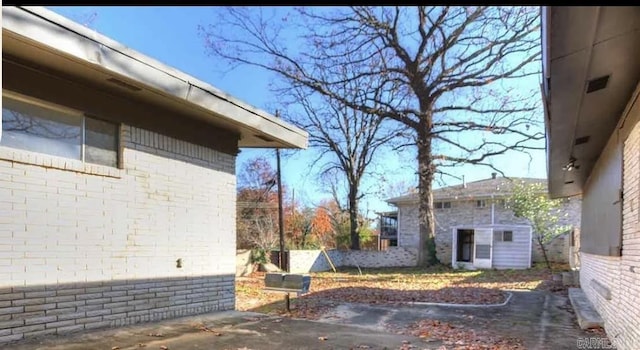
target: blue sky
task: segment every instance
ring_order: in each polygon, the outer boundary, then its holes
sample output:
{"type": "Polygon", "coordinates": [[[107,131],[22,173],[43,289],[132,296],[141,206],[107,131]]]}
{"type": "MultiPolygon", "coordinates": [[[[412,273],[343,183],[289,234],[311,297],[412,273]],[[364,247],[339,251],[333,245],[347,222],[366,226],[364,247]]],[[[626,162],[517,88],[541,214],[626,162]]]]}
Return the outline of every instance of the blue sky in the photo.
{"type": "MultiPolygon", "coordinates": [[[[79,23],[93,13],[98,14],[90,25],[93,29],[131,48],[196,77],[250,104],[273,113],[278,100],[269,92],[269,83],[275,78],[272,74],[254,67],[242,66],[229,71],[229,67],[207,56],[203,41],[198,35],[197,25],[206,25],[216,18],[216,7],[130,7],[100,6],[80,7],[50,6],[48,8],[79,23]]],[[[309,174],[310,162],[315,158],[311,150],[293,152],[283,159],[283,183],[296,191],[296,197],[311,205],[331,196],[309,174]]],[[[408,184],[415,184],[417,179],[415,174],[416,164],[412,152],[406,152],[400,155],[387,153],[381,155],[374,171],[384,175],[389,184],[402,181],[408,184]]],[[[532,162],[527,156],[516,153],[494,158],[493,163],[509,176],[536,177],[546,177],[546,165],[544,151],[534,152],[532,162]]],[[[363,183],[363,190],[373,193],[365,198],[360,208],[369,211],[370,217],[376,211],[383,211],[391,208],[383,201],[386,184],[380,184],[379,180],[371,179],[363,183]]],[[[492,170],[485,167],[462,166],[448,171],[459,177],[463,175],[468,182],[489,177],[492,170]]],[[[243,149],[238,158],[238,167],[249,158],[259,155],[275,160],[274,150],[251,150],[243,149]]],[[[461,181],[450,177],[445,179],[447,185],[457,184],[461,181]]]]}

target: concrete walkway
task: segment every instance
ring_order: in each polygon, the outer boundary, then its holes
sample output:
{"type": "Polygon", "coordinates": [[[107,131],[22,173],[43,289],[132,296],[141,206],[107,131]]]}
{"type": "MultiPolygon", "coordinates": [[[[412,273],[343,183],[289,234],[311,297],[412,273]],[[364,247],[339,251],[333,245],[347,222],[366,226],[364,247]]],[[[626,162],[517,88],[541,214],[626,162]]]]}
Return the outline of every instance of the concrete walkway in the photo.
{"type": "Polygon", "coordinates": [[[291,319],[246,312],[222,312],[161,322],[64,336],[50,337],[39,340],[8,345],[1,349],[24,350],[84,350],[89,349],[120,350],[152,350],[163,349],[176,350],[199,349],[262,350],[297,349],[399,349],[405,344],[415,345],[415,349],[436,349],[441,345],[440,341],[427,342],[423,339],[342,325],[291,319]]]}
{"type": "Polygon", "coordinates": [[[325,314],[320,321],[334,324],[357,325],[366,329],[383,331],[405,326],[421,319],[431,319],[460,324],[477,329],[487,329],[505,337],[514,337],[522,340],[527,349],[576,349],[578,337],[594,337],[580,329],[566,297],[543,292],[513,291],[513,297],[507,305],[485,308],[413,305],[409,307],[388,307],[357,304],[341,304],[325,314]]]}

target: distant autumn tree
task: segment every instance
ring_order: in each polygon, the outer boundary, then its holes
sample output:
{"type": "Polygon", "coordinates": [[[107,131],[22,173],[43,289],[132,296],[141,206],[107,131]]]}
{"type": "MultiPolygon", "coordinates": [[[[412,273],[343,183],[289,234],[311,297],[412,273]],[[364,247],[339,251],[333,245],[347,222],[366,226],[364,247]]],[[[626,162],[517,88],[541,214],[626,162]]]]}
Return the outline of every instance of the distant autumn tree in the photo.
{"type": "Polygon", "coordinates": [[[285,229],[286,241],[287,246],[291,249],[304,249],[315,248],[315,240],[313,234],[314,229],[313,224],[313,209],[305,208],[296,205],[285,210],[284,225],[285,229]]]}
{"type": "MultiPolygon", "coordinates": [[[[350,249],[351,245],[350,218],[348,211],[344,210],[335,200],[322,200],[316,210],[324,213],[322,220],[329,224],[326,228],[325,232],[321,239],[322,245],[328,248],[350,249]]],[[[357,232],[360,242],[363,244],[370,242],[374,235],[374,231],[371,227],[371,221],[359,213],[357,218],[358,222],[358,228],[357,232]]]]}
{"type": "Polygon", "coordinates": [[[316,208],[315,207],[313,220],[312,222],[314,235],[316,238],[320,246],[331,248],[335,247],[335,241],[333,233],[334,232],[330,214],[326,208],[320,206],[316,208]]]}
{"type": "Polygon", "coordinates": [[[526,184],[524,183],[515,183],[512,194],[506,204],[513,212],[516,217],[527,219],[532,226],[534,233],[534,237],[543,255],[547,268],[551,269],[546,247],[546,244],[558,235],[565,232],[570,229],[570,226],[562,225],[558,224],[560,217],[569,214],[561,211],[562,199],[550,199],[545,186],[539,183],[526,184]]]}
{"type": "Polygon", "coordinates": [[[233,65],[246,64],[264,68],[280,77],[285,86],[304,87],[362,113],[358,118],[380,118],[395,121],[411,134],[405,145],[417,149],[419,200],[419,264],[437,264],[432,193],[433,176],[443,167],[470,164],[494,167],[490,158],[510,151],[525,152],[544,148],[540,103],[537,80],[524,88],[518,79],[539,75],[540,61],[540,11],[538,7],[488,7],[482,6],[446,7],[396,7],[297,8],[294,16],[269,17],[266,9],[232,7],[221,10],[220,15],[209,27],[199,27],[207,48],[212,55],[233,65]],[[349,86],[365,86],[367,93],[354,100],[349,86]]]}
{"type": "Polygon", "coordinates": [[[237,233],[237,246],[244,248],[256,248],[266,252],[275,248],[279,240],[278,229],[278,222],[276,178],[276,172],[265,158],[259,157],[248,160],[242,167],[238,174],[237,207],[236,225],[237,233]]]}
{"type": "MultiPolygon", "coordinates": [[[[320,177],[330,173],[335,181],[332,185],[333,195],[339,201],[343,192],[337,189],[341,183],[346,184],[346,206],[349,216],[350,247],[355,250],[360,249],[358,230],[359,201],[365,196],[361,189],[362,181],[379,150],[402,133],[396,125],[385,123],[382,117],[355,109],[332,97],[318,93],[302,84],[289,85],[277,91],[283,103],[290,108],[286,115],[288,120],[309,132],[309,147],[316,151],[317,157],[313,164],[320,164],[320,177]]],[[[379,76],[369,76],[371,81],[349,82],[340,87],[340,95],[354,102],[363,103],[378,91],[369,87],[377,85],[375,81],[379,76]]],[[[390,105],[395,98],[394,94],[387,94],[385,102],[390,105]]],[[[347,67],[343,67],[342,76],[348,77],[347,67]]],[[[379,95],[376,100],[383,99],[379,95]]]]}

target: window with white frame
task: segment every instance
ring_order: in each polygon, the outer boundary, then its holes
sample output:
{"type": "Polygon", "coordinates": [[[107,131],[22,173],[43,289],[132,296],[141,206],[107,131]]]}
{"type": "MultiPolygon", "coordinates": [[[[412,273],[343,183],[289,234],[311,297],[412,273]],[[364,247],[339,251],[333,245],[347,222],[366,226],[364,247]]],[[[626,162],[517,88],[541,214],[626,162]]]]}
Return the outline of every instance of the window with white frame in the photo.
{"type": "Polygon", "coordinates": [[[513,242],[513,231],[509,230],[503,230],[505,231],[499,230],[494,230],[494,241],[497,242],[513,242]]]}
{"type": "Polygon", "coordinates": [[[118,124],[86,116],[80,112],[17,94],[3,91],[2,104],[2,132],[0,136],[0,145],[45,154],[79,160],[89,163],[118,167],[118,124]]]}
{"type": "Polygon", "coordinates": [[[476,203],[476,207],[478,208],[482,208],[486,207],[486,200],[477,200],[476,203]]]}

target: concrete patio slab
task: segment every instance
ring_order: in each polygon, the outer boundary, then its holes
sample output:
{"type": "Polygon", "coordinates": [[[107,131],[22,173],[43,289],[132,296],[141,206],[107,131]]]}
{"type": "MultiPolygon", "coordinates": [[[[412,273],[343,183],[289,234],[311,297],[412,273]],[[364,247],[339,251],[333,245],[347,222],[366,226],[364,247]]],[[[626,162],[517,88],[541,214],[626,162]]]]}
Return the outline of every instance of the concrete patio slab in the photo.
{"type": "Polygon", "coordinates": [[[21,350],[79,350],[94,349],[117,350],[166,349],[170,350],[203,349],[257,350],[296,349],[397,349],[408,344],[414,345],[416,349],[436,349],[442,344],[438,341],[430,341],[414,337],[367,329],[340,324],[331,324],[304,320],[284,318],[256,313],[232,311],[215,313],[177,319],[156,323],[144,324],[115,329],[109,329],[66,336],[51,336],[33,341],[10,344],[6,349],[21,350]]]}
{"type": "Polygon", "coordinates": [[[521,339],[526,349],[575,349],[578,340],[593,336],[578,327],[566,297],[544,292],[511,290],[513,295],[508,304],[496,307],[480,308],[429,305],[393,306],[374,306],[363,304],[341,303],[324,314],[320,321],[348,325],[356,324],[371,330],[385,330],[401,328],[419,320],[428,319],[454,323],[473,329],[489,330],[497,335],[521,339]]]}

